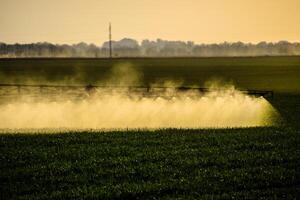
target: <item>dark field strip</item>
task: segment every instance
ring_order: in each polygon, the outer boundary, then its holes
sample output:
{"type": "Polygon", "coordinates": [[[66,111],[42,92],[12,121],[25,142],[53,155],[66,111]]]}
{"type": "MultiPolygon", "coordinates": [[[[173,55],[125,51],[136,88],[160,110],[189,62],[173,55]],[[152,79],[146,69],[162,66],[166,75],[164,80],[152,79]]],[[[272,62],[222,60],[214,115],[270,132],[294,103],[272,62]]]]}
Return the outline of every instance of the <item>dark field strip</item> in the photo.
{"type": "Polygon", "coordinates": [[[35,198],[39,199],[66,198],[94,198],[131,199],[164,198],[221,198],[235,198],[239,199],[250,198],[294,198],[299,195],[300,181],[300,154],[299,150],[300,138],[298,129],[287,127],[205,130],[187,130],[171,129],[152,131],[133,131],[98,133],[80,132],[69,132],[62,134],[21,134],[13,135],[5,134],[0,136],[0,165],[1,169],[0,178],[2,199],[17,198],[35,198]]]}
{"type": "Polygon", "coordinates": [[[269,90],[273,90],[276,92],[300,92],[300,56],[289,56],[285,57],[241,57],[197,58],[127,58],[105,59],[85,59],[75,58],[61,59],[57,58],[45,59],[0,59],[0,83],[5,84],[41,84],[84,85],[91,84],[96,85],[100,85],[106,80],[112,78],[118,80],[118,77],[111,77],[110,71],[113,67],[125,64],[131,65],[136,70],[142,74],[140,85],[150,85],[154,83],[161,83],[167,80],[171,80],[182,84],[179,86],[191,86],[206,87],[207,81],[215,80],[235,85],[238,89],[269,90]]]}

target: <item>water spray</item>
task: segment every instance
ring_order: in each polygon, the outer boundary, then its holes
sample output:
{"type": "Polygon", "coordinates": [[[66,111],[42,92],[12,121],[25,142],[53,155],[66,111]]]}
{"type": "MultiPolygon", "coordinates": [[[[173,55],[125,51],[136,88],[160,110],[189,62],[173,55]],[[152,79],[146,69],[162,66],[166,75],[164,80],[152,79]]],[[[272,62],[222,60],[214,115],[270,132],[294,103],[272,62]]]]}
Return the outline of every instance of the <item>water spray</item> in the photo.
{"type": "Polygon", "coordinates": [[[102,85],[89,85],[85,86],[73,85],[38,85],[34,84],[26,85],[2,85],[0,88],[11,87],[10,91],[15,92],[14,99],[7,95],[8,99],[4,100],[0,102],[0,129],[41,129],[45,128],[52,129],[125,129],[147,128],[149,129],[166,128],[220,128],[270,126],[274,125],[274,119],[278,115],[276,111],[268,101],[263,97],[273,96],[273,91],[237,90],[233,87],[213,87],[209,88],[178,86],[137,86],[136,83],[140,82],[138,73],[137,73],[129,67],[117,66],[119,67],[113,70],[114,79],[118,82],[112,82],[111,79],[102,85]],[[120,78],[115,78],[117,74],[120,78]]]}

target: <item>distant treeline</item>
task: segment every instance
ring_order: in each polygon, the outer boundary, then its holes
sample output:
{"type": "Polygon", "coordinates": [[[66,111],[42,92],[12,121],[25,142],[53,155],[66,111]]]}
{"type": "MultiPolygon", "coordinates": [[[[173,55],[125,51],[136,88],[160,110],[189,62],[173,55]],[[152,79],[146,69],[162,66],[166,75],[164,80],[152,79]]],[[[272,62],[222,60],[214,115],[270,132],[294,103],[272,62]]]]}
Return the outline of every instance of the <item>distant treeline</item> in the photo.
{"type": "MultiPolygon", "coordinates": [[[[112,41],[113,55],[115,57],[186,57],[190,56],[195,57],[231,56],[273,56],[296,55],[300,55],[300,43],[292,43],[285,41],[281,41],[276,43],[262,42],[255,44],[238,42],[230,43],[226,42],[217,44],[196,44],[190,41],[186,42],[182,41],[170,41],[158,39],[156,41],[144,40],[139,44],[136,40],[125,38],[119,41],[112,41]]],[[[97,46],[94,44],[87,44],[82,42],[77,44],[69,45],[65,44],[61,45],[44,42],[42,43],[20,44],[10,44],[0,43],[0,57],[108,57],[109,53],[109,42],[104,42],[102,46],[97,46]]]]}

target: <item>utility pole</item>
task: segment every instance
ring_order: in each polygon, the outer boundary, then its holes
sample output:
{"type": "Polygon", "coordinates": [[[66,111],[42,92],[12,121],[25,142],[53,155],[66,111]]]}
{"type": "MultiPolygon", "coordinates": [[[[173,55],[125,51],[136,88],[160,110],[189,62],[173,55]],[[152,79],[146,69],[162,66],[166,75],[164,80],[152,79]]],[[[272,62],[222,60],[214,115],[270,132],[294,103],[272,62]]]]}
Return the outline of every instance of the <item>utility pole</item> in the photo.
{"type": "Polygon", "coordinates": [[[109,23],[109,57],[112,58],[112,40],[111,27],[111,23],[109,23]]]}

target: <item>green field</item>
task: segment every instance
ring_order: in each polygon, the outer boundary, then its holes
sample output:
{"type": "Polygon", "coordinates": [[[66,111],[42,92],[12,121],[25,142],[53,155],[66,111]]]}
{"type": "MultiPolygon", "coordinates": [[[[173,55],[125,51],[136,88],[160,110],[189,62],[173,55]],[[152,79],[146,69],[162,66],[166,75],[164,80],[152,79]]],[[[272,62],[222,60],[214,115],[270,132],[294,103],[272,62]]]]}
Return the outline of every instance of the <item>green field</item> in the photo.
{"type": "Polygon", "coordinates": [[[0,60],[1,82],[25,82],[31,79],[38,83],[53,83],[76,84],[99,83],[105,76],[111,66],[126,62],[130,63],[144,73],[144,84],[163,79],[183,80],[184,85],[196,84],[200,86],[213,77],[233,82],[240,88],[275,90],[274,99],[268,99],[281,115],[282,121],[278,126],[252,128],[183,130],[177,129],[170,129],[150,131],[145,130],[100,132],[89,131],[81,132],[72,131],[58,134],[38,134],[26,133],[18,134],[0,133],[0,199],[64,199],[87,198],[112,199],[217,199],[297,199],[300,195],[300,57],[258,57],[256,58],[194,58],[118,59],[111,60],[101,59],[24,59],[0,60]]]}
{"type": "Polygon", "coordinates": [[[153,132],[145,131],[134,131],[99,133],[84,132],[80,133],[73,132],[55,135],[1,135],[1,175],[0,173],[2,199],[16,198],[41,199],[69,199],[80,198],[121,199],[183,198],[224,199],[233,198],[237,199],[280,198],[294,199],[299,196],[300,180],[299,131],[288,127],[280,128],[264,128],[205,130],[158,130],[153,132]]]}

